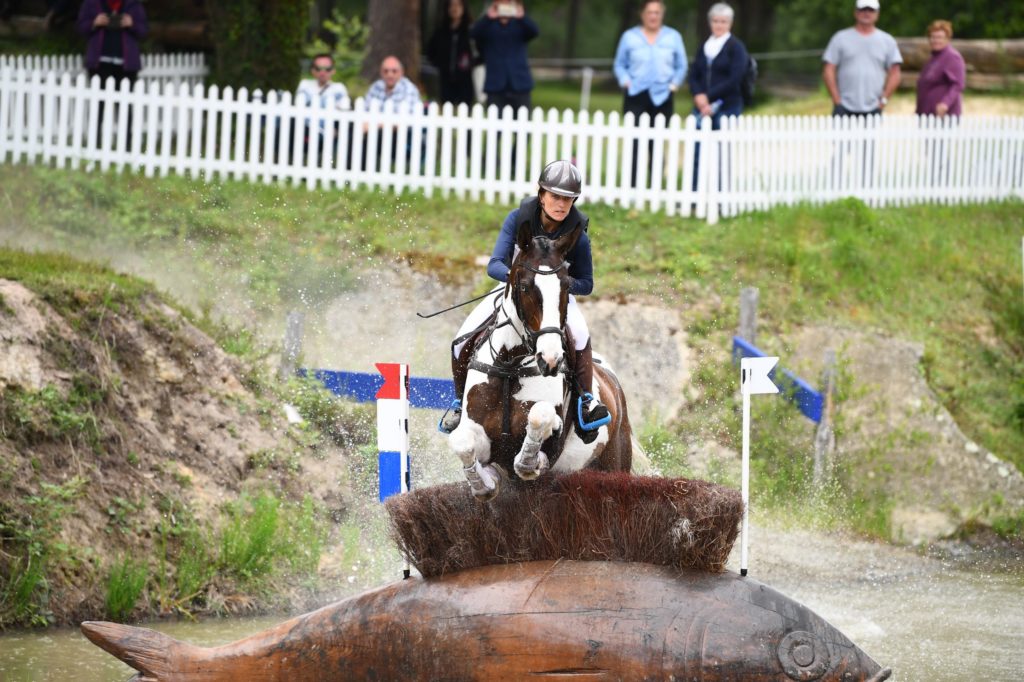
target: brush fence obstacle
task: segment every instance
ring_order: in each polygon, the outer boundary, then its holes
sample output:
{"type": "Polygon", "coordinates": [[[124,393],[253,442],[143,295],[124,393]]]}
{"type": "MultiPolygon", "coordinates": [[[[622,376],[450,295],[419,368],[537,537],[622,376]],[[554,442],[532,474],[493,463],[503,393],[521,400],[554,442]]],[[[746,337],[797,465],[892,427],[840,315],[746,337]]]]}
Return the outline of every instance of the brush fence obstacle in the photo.
{"type": "Polygon", "coordinates": [[[268,183],[288,181],[314,188],[364,187],[399,192],[406,190],[508,205],[534,192],[541,167],[554,158],[572,158],[584,174],[584,201],[705,218],[709,221],[781,204],[828,201],[852,195],[875,207],[926,202],[959,203],[1024,196],[1024,117],[935,118],[908,116],[857,118],[748,116],[725,120],[717,132],[690,116],[634,120],[632,114],[518,110],[431,104],[413,112],[369,107],[360,99],[344,110],[293,103],[292,95],[139,80],[133,87],[76,76],[5,67],[0,72],[0,162],[140,171],[149,176],[176,173],[213,180],[234,179],[268,183]],[[101,108],[114,124],[98,127],[101,108]]]}
{"type": "MultiPolygon", "coordinates": [[[[141,54],[142,67],[139,73],[140,79],[157,80],[174,84],[186,83],[193,86],[203,83],[209,72],[204,53],[171,53],[167,54],[141,54]]],[[[73,78],[86,73],[82,55],[0,55],[0,70],[7,68],[16,71],[39,72],[43,73],[52,72],[60,76],[66,74],[73,78]]]]}

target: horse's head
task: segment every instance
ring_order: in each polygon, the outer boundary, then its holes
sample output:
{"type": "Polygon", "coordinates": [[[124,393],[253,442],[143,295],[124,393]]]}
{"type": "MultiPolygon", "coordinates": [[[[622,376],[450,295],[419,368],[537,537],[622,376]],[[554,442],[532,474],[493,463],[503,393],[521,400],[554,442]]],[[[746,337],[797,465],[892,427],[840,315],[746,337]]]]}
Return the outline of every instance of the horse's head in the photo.
{"type": "Polygon", "coordinates": [[[582,231],[582,226],[578,226],[571,232],[556,240],[543,237],[533,237],[530,227],[524,224],[520,227],[517,237],[518,255],[511,267],[508,279],[508,287],[518,315],[524,326],[529,350],[535,354],[539,368],[545,376],[555,375],[562,367],[566,353],[565,328],[570,282],[566,255],[572,250],[582,231]]]}

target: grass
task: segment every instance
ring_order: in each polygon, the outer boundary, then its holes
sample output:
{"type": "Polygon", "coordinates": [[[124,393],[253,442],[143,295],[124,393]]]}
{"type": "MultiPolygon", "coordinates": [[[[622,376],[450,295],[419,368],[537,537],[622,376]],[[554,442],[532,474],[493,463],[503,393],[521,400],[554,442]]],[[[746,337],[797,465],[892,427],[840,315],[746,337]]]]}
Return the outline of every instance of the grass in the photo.
{"type": "MultiPolygon", "coordinates": [[[[875,329],[924,343],[928,382],[971,439],[1024,468],[1024,303],[1020,295],[1020,237],[1024,232],[1024,210],[1020,202],[872,209],[853,199],[821,206],[784,207],[725,220],[718,225],[601,205],[589,206],[599,296],[644,295],[708,312],[688,320],[691,335],[720,346],[736,323],[735,293],[745,286],[760,287],[760,324],[764,336],[777,336],[798,325],[820,323],[875,329]]],[[[360,270],[382,262],[405,262],[442,278],[482,277],[473,259],[490,251],[497,229],[510,207],[405,194],[397,197],[367,190],[331,192],[231,182],[209,184],[178,177],[155,180],[138,176],[71,173],[36,167],[0,166],[0,204],[10,208],[0,220],[0,230],[18,234],[27,228],[72,247],[102,245],[145,252],[185,253],[213,288],[244,278],[248,293],[270,307],[291,303],[295,290],[324,301],[348,287],[360,270]]],[[[727,412],[705,417],[701,428],[726,434],[737,432],[727,412]]],[[[308,401],[307,411],[329,428],[333,415],[319,415],[321,399],[297,392],[294,402],[308,401]]],[[[699,362],[695,381],[712,386],[722,381],[714,364],[699,362]]],[[[671,448],[660,458],[664,464],[680,458],[671,448]]],[[[788,477],[784,467],[765,472],[788,477]]],[[[784,433],[778,436],[780,454],[787,440],[784,433]]],[[[872,508],[885,508],[885,500],[873,500],[872,508]]],[[[13,267],[9,256],[0,266],[13,267]]]]}
{"type": "Polygon", "coordinates": [[[122,622],[128,618],[142,594],[149,576],[149,572],[146,565],[131,556],[125,556],[115,562],[111,570],[107,583],[107,593],[105,603],[108,618],[117,622],[122,622]]]}

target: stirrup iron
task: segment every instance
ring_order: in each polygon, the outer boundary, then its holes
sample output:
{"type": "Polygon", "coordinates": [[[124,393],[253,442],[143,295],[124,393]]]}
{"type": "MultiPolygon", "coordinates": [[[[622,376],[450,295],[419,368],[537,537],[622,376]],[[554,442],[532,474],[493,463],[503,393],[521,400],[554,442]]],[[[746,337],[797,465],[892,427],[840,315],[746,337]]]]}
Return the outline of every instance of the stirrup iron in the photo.
{"type": "Polygon", "coordinates": [[[577,422],[580,428],[585,431],[593,431],[611,422],[611,417],[610,413],[606,413],[603,417],[591,422],[585,422],[583,416],[583,409],[584,403],[593,400],[594,396],[590,393],[585,393],[578,398],[577,407],[577,422]]]}
{"type": "Polygon", "coordinates": [[[456,398],[451,404],[439,420],[437,427],[439,432],[446,434],[451,434],[461,421],[461,416],[462,408],[460,399],[456,398]],[[459,418],[456,421],[454,426],[449,427],[445,425],[445,421],[449,414],[450,413],[459,418]]]}

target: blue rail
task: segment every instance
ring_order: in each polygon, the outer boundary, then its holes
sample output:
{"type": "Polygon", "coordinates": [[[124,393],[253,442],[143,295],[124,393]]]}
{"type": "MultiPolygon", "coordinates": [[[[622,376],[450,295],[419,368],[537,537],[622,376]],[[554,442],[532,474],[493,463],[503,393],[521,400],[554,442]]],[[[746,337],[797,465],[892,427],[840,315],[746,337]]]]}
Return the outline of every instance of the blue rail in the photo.
{"type": "MultiPolygon", "coordinates": [[[[824,403],[823,395],[817,391],[808,383],[788,370],[777,367],[769,373],[769,377],[780,387],[780,395],[795,403],[799,410],[808,418],[815,422],[820,422],[824,403]],[[783,376],[778,378],[777,373],[781,370],[783,376]]],[[[742,357],[766,357],[765,353],[741,337],[733,336],[733,362],[737,364],[742,357]]]]}
{"type": "MultiPolygon", "coordinates": [[[[377,392],[383,384],[383,376],[376,372],[354,372],[319,369],[314,370],[300,369],[296,372],[301,376],[312,376],[319,381],[329,390],[336,395],[356,400],[360,402],[373,402],[377,392]]],[[[447,409],[454,398],[454,388],[452,380],[448,379],[419,377],[410,377],[409,395],[410,407],[440,409],[447,409]]]]}

